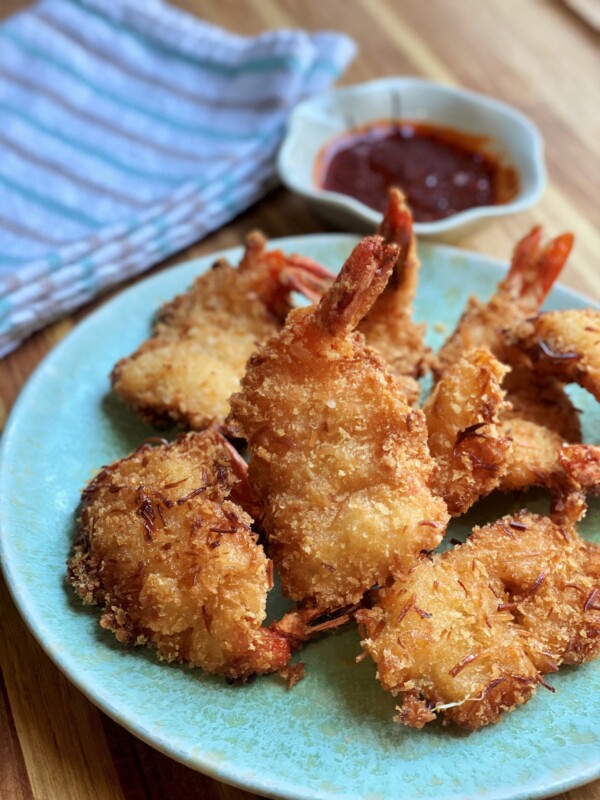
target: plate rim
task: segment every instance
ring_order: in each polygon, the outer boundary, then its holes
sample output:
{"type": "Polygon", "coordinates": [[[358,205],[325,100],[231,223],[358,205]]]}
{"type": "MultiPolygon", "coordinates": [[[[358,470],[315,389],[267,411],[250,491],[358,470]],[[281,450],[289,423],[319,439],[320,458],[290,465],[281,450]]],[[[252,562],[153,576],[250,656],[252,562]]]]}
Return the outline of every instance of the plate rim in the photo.
{"type": "MultiPolygon", "coordinates": [[[[17,586],[18,572],[14,572],[7,535],[8,517],[3,491],[5,476],[4,464],[14,436],[19,434],[20,407],[26,404],[45,374],[80,335],[101,322],[104,315],[110,315],[111,307],[116,301],[122,301],[139,290],[140,285],[154,282],[178,272],[182,274],[197,265],[208,269],[211,262],[219,258],[236,258],[242,250],[239,244],[180,262],[139,280],[107,299],[73,328],[40,362],[27,379],[12,407],[0,439],[0,566],[12,599],[24,623],[42,649],[66,678],[93,704],[117,723],[150,746],[182,764],[211,778],[241,789],[268,797],[289,800],[331,800],[333,794],[315,789],[301,790],[291,784],[272,786],[264,783],[264,777],[246,775],[244,779],[237,779],[229,762],[222,767],[205,755],[190,755],[176,745],[165,746],[139,723],[132,722],[118,710],[96,685],[89,687],[81,675],[72,669],[70,658],[62,659],[60,650],[47,627],[36,618],[34,597],[17,586]]],[[[584,785],[600,777],[600,762],[561,779],[521,786],[516,790],[492,792],[485,795],[486,800],[519,800],[540,799],[584,785]]],[[[344,242],[350,247],[361,239],[356,233],[327,233],[301,234],[269,239],[270,247],[295,248],[305,242],[344,242]]],[[[418,246],[429,251],[442,252],[448,257],[456,256],[483,261],[485,266],[506,273],[508,266],[504,260],[475,251],[435,242],[421,241],[418,246]]],[[[554,287],[576,301],[600,310],[600,303],[574,289],[558,283],[554,287]]],[[[439,800],[456,800],[458,794],[438,794],[439,800]]],[[[359,795],[336,794],[335,798],[359,798],[359,795]]]]}

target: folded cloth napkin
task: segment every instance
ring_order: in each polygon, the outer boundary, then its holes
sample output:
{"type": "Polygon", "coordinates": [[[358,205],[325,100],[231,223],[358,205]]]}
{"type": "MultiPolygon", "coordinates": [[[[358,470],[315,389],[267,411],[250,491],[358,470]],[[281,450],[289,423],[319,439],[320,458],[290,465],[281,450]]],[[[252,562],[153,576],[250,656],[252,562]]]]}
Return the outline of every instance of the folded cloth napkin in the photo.
{"type": "Polygon", "coordinates": [[[348,37],[331,32],[273,31],[254,37],[235,36],[157,0],[43,0],[0,25],[0,357],[6,354],[33,331],[219,227],[261,197],[274,184],[274,159],[290,110],[300,99],[327,88],[353,58],[355,45],[348,37]]]}

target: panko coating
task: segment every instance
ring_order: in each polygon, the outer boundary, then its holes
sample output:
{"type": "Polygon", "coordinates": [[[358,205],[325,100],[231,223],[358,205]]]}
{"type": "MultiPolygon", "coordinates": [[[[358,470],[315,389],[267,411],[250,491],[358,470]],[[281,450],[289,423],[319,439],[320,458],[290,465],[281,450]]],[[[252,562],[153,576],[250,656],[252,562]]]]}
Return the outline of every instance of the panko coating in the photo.
{"type": "Polygon", "coordinates": [[[566,473],[578,489],[590,494],[600,495],[600,446],[596,445],[577,444],[573,445],[564,445],[559,454],[559,460],[566,473]]]}
{"type": "Polygon", "coordinates": [[[80,537],[68,565],[69,581],[85,603],[104,606],[100,626],[112,631],[119,641],[132,645],[148,644],[155,648],[161,660],[184,662],[230,679],[246,679],[255,674],[276,671],[288,663],[291,653],[286,637],[262,626],[266,612],[266,595],[272,584],[272,566],[251,529],[252,519],[232,500],[239,485],[239,466],[227,442],[215,430],[183,435],[172,444],[143,445],[131,455],[103,469],[83,492],[80,522],[80,537]]]}
{"type": "Polygon", "coordinates": [[[457,557],[461,547],[430,560],[424,559],[404,577],[397,579],[391,588],[380,591],[376,608],[358,612],[357,618],[366,631],[362,644],[377,664],[377,676],[384,689],[403,699],[396,721],[418,729],[441,713],[445,722],[454,722],[470,731],[498,721],[502,713],[528,700],[536,688],[538,672],[525,650],[525,632],[514,623],[510,614],[499,610],[504,598],[499,598],[490,586],[490,575],[476,557],[457,557]]]}
{"type": "Polygon", "coordinates": [[[600,310],[588,309],[545,312],[510,327],[504,334],[508,345],[520,349],[534,370],[540,374],[553,376],[565,383],[578,383],[589,391],[600,402],[600,310]]]}
{"type": "Polygon", "coordinates": [[[507,347],[503,334],[505,328],[536,313],[565,264],[573,243],[573,234],[566,233],[550,241],[543,248],[541,244],[542,231],[540,227],[534,227],[531,232],[518,242],[514,250],[509,272],[487,304],[475,297],[470,298],[466,308],[455,329],[439,352],[436,370],[438,377],[449,366],[457,361],[465,351],[477,347],[486,347],[501,361],[507,361],[507,347]]]}
{"type": "Polygon", "coordinates": [[[561,448],[564,443],[578,443],[581,439],[581,429],[579,415],[572,402],[564,390],[562,384],[553,377],[536,375],[526,367],[514,367],[506,377],[503,384],[508,402],[501,415],[501,425],[505,434],[512,442],[508,468],[500,482],[500,489],[505,491],[525,489],[533,485],[551,486],[563,471],[559,458],[561,448]]]}
{"type": "Polygon", "coordinates": [[[269,553],[278,568],[285,594],[302,604],[331,610],[358,602],[372,585],[385,582],[394,572],[411,565],[421,550],[433,550],[441,539],[449,517],[443,499],[433,496],[430,487],[434,464],[427,448],[425,419],[421,410],[411,408],[383,359],[367,345],[355,328],[384,288],[402,249],[375,236],[360,241],[319,306],[293,310],[283,330],[249,359],[241,391],[231,398],[231,427],[247,440],[250,455],[249,482],[264,509],[260,521],[267,535],[269,553]]]}
{"type": "Polygon", "coordinates": [[[402,251],[387,285],[357,328],[365,335],[367,343],[383,356],[413,405],[418,401],[421,391],[417,379],[428,371],[432,358],[431,352],[424,342],[425,324],[416,324],[412,318],[413,305],[418,283],[419,263],[411,213],[400,190],[392,187],[384,217],[378,232],[386,242],[398,244],[402,251]]]}
{"type": "Polygon", "coordinates": [[[579,413],[564,390],[563,385],[553,377],[537,375],[525,367],[513,366],[505,377],[502,384],[509,404],[503,408],[502,417],[507,422],[515,418],[527,420],[539,426],[543,426],[559,435],[564,442],[577,443],[581,438],[581,429],[579,413]]]}
{"type": "MultiPolygon", "coordinates": [[[[519,324],[536,313],[563,267],[573,244],[573,234],[565,233],[542,246],[542,229],[537,227],[516,244],[508,274],[487,304],[472,297],[457,326],[440,351],[435,369],[438,378],[471,347],[487,347],[503,363],[513,364],[515,348],[508,343],[504,332],[509,327],[519,324]]],[[[508,468],[501,479],[500,488],[504,490],[524,489],[532,485],[548,484],[559,470],[558,452],[563,442],[575,442],[581,440],[577,414],[560,383],[552,377],[538,375],[532,370],[517,364],[504,380],[507,404],[500,416],[504,433],[513,443],[508,468]]]]}
{"type": "Polygon", "coordinates": [[[365,632],[363,647],[376,661],[380,684],[394,695],[401,694],[404,700],[396,720],[418,729],[442,712],[445,722],[454,722],[470,731],[499,720],[503,713],[528,700],[545,674],[556,671],[561,663],[574,664],[594,659],[600,654],[600,547],[580,539],[573,527],[525,511],[475,530],[465,544],[421,562],[389,588],[381,591],[375,607],[356,614],[365,632]]]}
{"type": "Polygon", "coordinates": [[[561,663],[574,664],[594,659],[600,655],[600,601],[600,570],[600,546],[582,539],[568,520],[562,521],[524,511],[481,528],[475,528],[467,544],[472,552],[504,589],[515,606],[511,611],[516,622],[527,631],[527,651],[541,673],[553,672],[561,663]]]}
{"type": "Polygon", "coordinates": [[[464,513],[479,499],[498,487],[501,479],[508,469],[511,447],[511,443],[499,423],[499,416],[507,405],[501,383],[509,368],[500,363],[487,349],[474,349],[466,353],[455,363],[448,368],[423,406],[427,424],[429,449],[436,463],[433,485],[433,492],[444,498],[451,515],[458,516],[464,513]]]}
{"type": "Polygon", "coordinates": [[[213,424],[222,425],[229,411],[229,396],[236,391],[247,360],[257,346],[280,329],[291,306],[291,291],[303,290],[313,299],[329,283],[331,276],[308,258],[284,255],[280,250],[268,251],[266,239],[256,231],[247,236],[245,254],[237,270],[221,259],[211,270],[199,276],[189,290],[164,306],[159,313],[153,336],[141,344],[134,354],[118,361],[111,375],[112,388],[120,398],[146,421],[159,425],[175,423],[187,428],[201,430],[213,424]]]}

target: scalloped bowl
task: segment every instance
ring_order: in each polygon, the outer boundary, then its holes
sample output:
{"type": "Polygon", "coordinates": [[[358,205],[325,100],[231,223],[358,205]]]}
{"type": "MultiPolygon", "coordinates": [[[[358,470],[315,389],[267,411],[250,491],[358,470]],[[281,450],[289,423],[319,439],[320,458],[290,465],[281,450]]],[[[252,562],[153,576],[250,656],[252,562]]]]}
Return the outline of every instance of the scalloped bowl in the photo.
{"type": "Polygon", "coordinates": [[[287,187],[309,199],[320,213],[335,224],[354,231],[372,231],[380,222],[381,214],[350,196],[320,188],[315,181],[317,161],[322,147],[330,140],[353,127],[398,116],[396,110],[401,107],[401,118],[424,121],[486,137],[489,141],[486,149],[501,160],[513,166],[519,177],[519,191],[511,202],[490,206],[479,206],[433,222],[419,222],[414,225],[417,236],[451,240],[484,226],[495,218],[507,216],[527,209],[540,199],[546,184],[546,173],[543,155],[543,140],[537,128],[524,115],[505,103],[477,93],[416,78],[398,78],[394,77],[338,89],[307,100],[297,106],[290,118],[287,134],[278,156],[278,169],[281,180],[287,187]]]}

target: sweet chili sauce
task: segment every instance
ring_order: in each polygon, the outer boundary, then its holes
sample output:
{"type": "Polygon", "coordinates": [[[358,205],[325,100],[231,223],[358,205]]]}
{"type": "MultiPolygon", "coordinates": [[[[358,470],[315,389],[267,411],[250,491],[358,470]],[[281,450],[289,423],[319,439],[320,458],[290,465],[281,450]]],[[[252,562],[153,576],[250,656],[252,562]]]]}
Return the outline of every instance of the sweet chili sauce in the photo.
{"type": "Polygon", "coordinates": [[[502,163],[486,149],[486,138],[422,122],[402,120],[397,122],[383,121],[350,131],[325,144],[317,161],[316,182],[324,189],[350,195],[376,210],[383,211],[386,205],[389,186],[395,185],[402,188],[416,222],[427,222],[441,219],[468,208],[506,203],[518,192],[518,179],[514,169],[502,163]]]}

